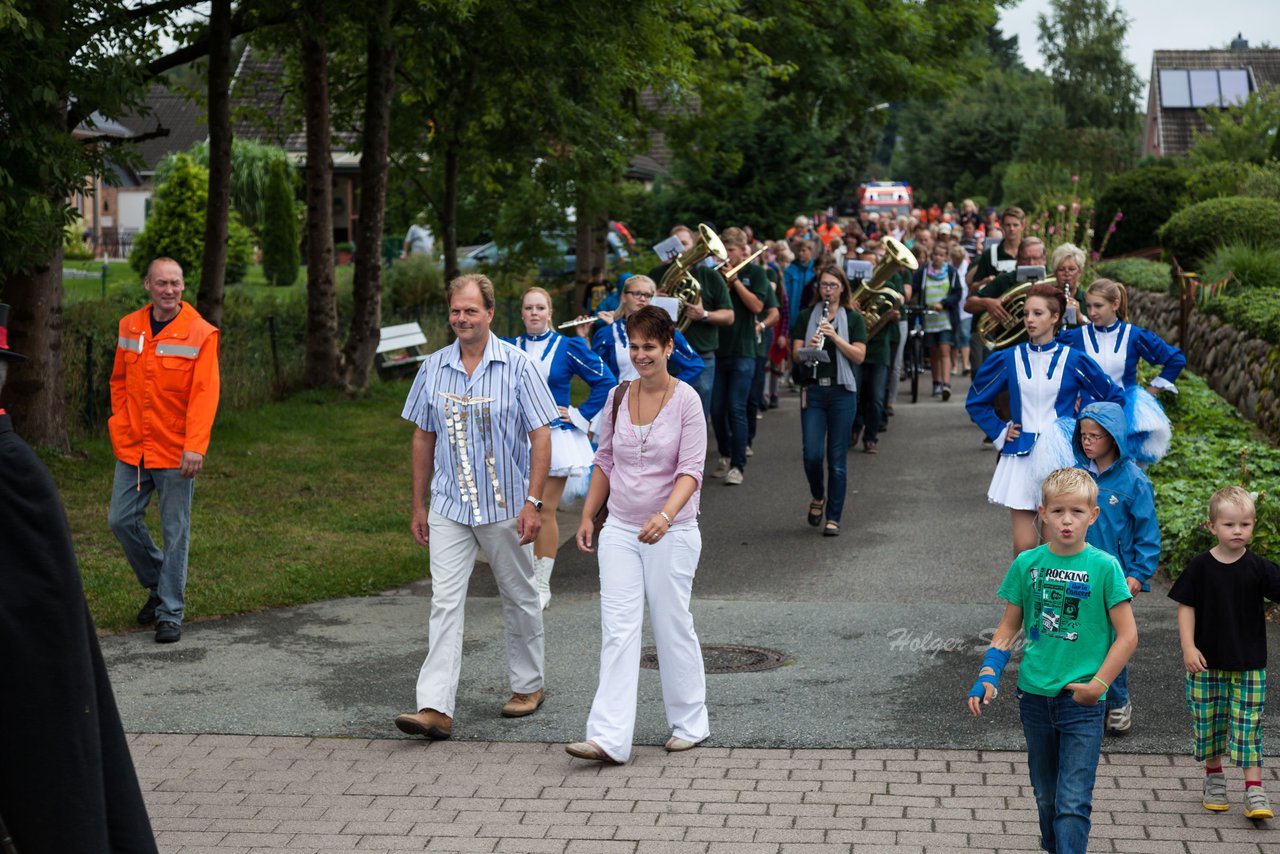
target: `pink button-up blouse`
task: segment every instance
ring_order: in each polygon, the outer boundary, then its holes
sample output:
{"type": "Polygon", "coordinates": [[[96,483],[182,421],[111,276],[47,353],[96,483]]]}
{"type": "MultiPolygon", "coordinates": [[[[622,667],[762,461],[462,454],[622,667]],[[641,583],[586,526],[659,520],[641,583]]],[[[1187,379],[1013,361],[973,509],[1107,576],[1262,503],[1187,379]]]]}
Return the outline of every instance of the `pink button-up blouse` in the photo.
{"type": "Polygon", "coordinates": [[[706,425],[699,396],[690,385],[678,380],[670,399],[652,423],[641,428],[645,436],[643,447],[629,414],[629,402],[625,396],[618,411],[616,428],[607,414],[612,411],[613,397],[619,387],[614,388],[603,410],[606,414],[601,422],[595,463],[609,479],[610,489],[608,508],[611,517],[624,524],[640,527],[661,510],[672,491],[677,477],[686,473],[695,479],[697,487],[687,503],[672,520],[673,525],[696,521],[706,452],[706,425]]]}

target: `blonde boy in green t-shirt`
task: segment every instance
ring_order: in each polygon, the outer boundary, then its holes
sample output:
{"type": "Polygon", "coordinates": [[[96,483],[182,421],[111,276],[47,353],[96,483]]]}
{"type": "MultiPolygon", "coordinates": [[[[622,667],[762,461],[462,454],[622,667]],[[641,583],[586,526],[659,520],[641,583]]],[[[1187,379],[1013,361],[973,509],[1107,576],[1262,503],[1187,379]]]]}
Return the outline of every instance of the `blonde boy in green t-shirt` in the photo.
{"type": "Polygon", "coordinates": [[[997,594],[1008,603],[967,702],[974,716],[996,697],[999,677],[1010,657],[1010,649],[1018,633],[1025,629],[1027,638],[1018,680],[1018,695],[1031,779],[1038,808],[1042,848],[1056,854],[1085,854],[1090,827],[1091,799],[1104,731],[1106,689],[1128,661],[1137,644],[1137,631],[1129,601],[1132,597],[1117,559],[1086,543],[1086,532],[1099,515],[1096,482],[1085,470],[1063,468],[1045,478],[1039,512],[1045,544],[1021,553],[1012,563],[997,594]]]}

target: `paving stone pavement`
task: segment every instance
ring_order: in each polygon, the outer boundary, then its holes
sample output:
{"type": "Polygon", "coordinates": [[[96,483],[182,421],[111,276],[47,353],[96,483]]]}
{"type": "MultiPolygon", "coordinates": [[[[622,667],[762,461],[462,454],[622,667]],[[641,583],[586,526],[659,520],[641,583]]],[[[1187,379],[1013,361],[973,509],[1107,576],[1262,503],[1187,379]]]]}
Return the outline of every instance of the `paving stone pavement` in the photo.
{"type": "MultiPolygon", "coordinates": [[[[1019,752],[905,749],[758,749],[706,747],[675,755],[641,745],[624,767],[608,767],[569,758],[560,744],[205,735],[135,734],[129,739],[161,851],[171,854],[321,854],[329,852],[552,852],[556,854],[728,854],[1017,852],[1038,850],[1036,815],[1023,754],[1019,752]]],[[[1280,851],[1280,831],[1245,819],[1239,807],[1242,782],[1233,774],[1231,812],[1212,814],[1199,805],[1200,770],[1185,756],[1104,754],[1097,778],[1090,851],[1162,854],[1248,854],[1280,851]]],[[[1265,776],[1272,791],[1280,793],[1274,769],[1265,776]]]]}

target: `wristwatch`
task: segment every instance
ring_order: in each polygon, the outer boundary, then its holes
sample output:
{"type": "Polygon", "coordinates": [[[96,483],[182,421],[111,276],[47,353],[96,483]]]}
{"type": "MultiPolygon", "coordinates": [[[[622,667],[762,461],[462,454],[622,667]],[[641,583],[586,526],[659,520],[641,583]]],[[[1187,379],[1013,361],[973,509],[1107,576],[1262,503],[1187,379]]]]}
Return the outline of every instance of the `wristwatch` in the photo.
{"type": "Polygon", "coordinates": [[[543,502],[540,500],[530,495],[531,496],[527,496],[526,501],[532,504],[539,513],[543,508],[543,502]]]}

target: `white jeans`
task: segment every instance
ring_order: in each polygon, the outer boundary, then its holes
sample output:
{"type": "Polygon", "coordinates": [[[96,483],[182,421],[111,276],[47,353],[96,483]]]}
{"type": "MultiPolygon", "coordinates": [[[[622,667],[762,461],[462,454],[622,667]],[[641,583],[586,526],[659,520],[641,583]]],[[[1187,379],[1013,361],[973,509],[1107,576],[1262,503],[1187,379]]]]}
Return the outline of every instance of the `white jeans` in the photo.
{"type": "Polygon", "coordinates": [[[615,760],[626,761],[630,755],[636,715],[642,623],[647,599],[659,661],[662,690],[668,725],[675,736],[699,743],[710,735],[702,655],[689,606],[692,585],[701,549],[701,533],[694,522],[671,530],[656,544],[641,544],[637,538],[639,529],[609,521],[601,531],[598,546],[602,634],[599,684],[587,724],[587,737],[615,760]]]}
{"type": "Polygon", "coordinates": [[[429,649],[419,675],[416,688],[417,709],[430,708],[453,717],[460,674],[464,631],[464,609],[467,590],[479,546],[483,548],[491,564],[502,600],[510,684],[513,692],[531,693],[544,687],[544,636],[540,600],[535,586],[531,545],[520,546],[515,519],[473,527],[453,521],[433,510],[429,515],[432,597],[429,627],[429,649]]]}

